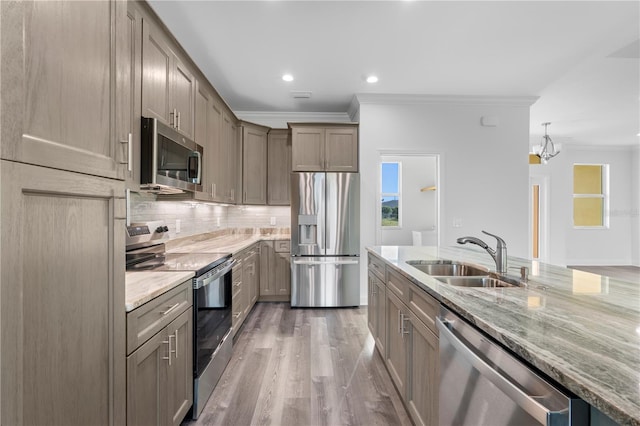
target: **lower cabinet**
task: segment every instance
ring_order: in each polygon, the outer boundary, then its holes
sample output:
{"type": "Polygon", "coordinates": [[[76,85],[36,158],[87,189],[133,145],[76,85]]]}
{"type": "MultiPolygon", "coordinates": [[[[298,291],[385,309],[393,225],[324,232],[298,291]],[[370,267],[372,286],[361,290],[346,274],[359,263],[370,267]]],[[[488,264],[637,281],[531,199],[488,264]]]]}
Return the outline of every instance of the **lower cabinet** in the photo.
{"type": "MultiPolygon", "coordinates": [[[[128,314],[128,326],[146,328],[162,327],[151,337],[134,350],[127,358],[127,425],[179,425],[187,414],[193,402],[193,309],[189,303],[187,309],[178,314],[178,309],[165,308],[179,296],[174,290],[172,299],[165,299],[161,296],[137,309],[143,309],[142,316],[135,310],[128,314]],[[170,311],[178,316],[167,324],[163,325],[164,318],[170,316],[170,311]],[[131,316],[133,326],[129,326],[129,316],[131,316]]],[[[191,280],[179,286],[186,286],[186,290],[190,292],[191,280]]],[[[182,302],[178,300],[178,307],[182,307],[182,302]]],[[[128,330],[131,335],[136,330],[128,330]]]]}
{"type": "Polygon", "coordinates": [[[259,301],[290,301],[290,295],[291,272],[290,265],[290,240],[278,240],[276,241],[262,241],[261,246],[260,271],[260,284],[259,301]]]}
{"type": "Polygon", "coordinates": [[[235,336],[258,299],[260,282],[259,277],[259,271],[261,259],[261,248],[260,243],[257,243],[235,255],[236,263],[232,270],[232,318],[233,336],[235,336]]]}
{"type": "Polygon", "coordinates": [[[369,296],[368,317],[369,326],[377,348],[380,354],[385,358],[386,338],[386,288],[383,282],[373,273],[369,271],[368,278],[368,292],[369,296]]]}
{"type": "Polygon", "coordinates": [[[435,320],[440,305],[436,300],[396,271],[386,268],[387,283],[381,281],[380,260],[369,254],[369,311],[368,316],[369,327],[376,343],[376,347],[384,359],[388,371],[415,425],[438,425],[438,377],[439,345],[435,320]]]}

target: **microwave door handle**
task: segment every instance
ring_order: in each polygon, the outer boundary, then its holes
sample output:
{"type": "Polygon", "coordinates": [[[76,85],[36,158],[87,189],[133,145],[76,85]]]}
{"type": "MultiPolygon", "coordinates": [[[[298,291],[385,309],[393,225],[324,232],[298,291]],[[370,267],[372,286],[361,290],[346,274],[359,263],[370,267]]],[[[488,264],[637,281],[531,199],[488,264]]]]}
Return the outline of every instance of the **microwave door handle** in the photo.
{"type": "Polygon", "coordinates": [[[197,172],[196,183],[199,184],[201,183],[202,162],[202,156],[199,151],[195,151],[198,161],[197,172]]]}

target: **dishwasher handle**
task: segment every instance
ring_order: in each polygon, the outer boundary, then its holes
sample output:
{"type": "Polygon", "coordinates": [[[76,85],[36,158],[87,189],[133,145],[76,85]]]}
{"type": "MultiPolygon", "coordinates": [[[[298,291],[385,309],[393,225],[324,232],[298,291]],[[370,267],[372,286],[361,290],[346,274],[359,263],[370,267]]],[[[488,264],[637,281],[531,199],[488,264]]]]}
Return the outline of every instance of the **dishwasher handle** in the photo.
{"type": "Polygon", "coordinates": [[[450,328],[452,322],[445,319],[444,321],[440,318],[436,318],[437,327],[439,331],[440,339],[444,338],[449,341],[456,350],[477,370],[485,377],[509,397],[513,401],[541,424],[546,425],[554,425],[559,418],[564,417],[566,422],[568,422],[568,410],[556,411],[552,411],[542,405],[531,396],[527,394],[488,364],[459,339],[450,328]]]}

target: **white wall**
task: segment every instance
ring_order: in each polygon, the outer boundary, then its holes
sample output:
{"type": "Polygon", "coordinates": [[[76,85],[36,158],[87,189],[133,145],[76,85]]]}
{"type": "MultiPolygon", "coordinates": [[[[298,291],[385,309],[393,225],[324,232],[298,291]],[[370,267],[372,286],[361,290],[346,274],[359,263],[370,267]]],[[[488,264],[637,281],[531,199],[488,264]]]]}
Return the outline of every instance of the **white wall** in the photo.
{"type": "Polygon", "coordinates": [[[635,162],[631,154],[635,151],[630,147],[596,147],[564,144],[561,153],[546,165],[530,165],[531,176],[549,176],[549,244],[550,252],[548,258],[549,263],[564,265],[627,265],[632,263],[633,250],[638,245],[638,218],[634,211],[634,202],[637,203],[639,187],[637,175],[633,184],[632,174],[637,172],[637,154],[635,162]],[[609,164],[610,182],[610,225],[608,229],[574,229],[572,213],[573,175],[573,167],[574,163],[609,164]]]}
{"type": "Polygon", "coordinates": [[[631,255],[631,264],[638,266],[640,266],[640,146],[638,145],[631,149],[632,166],[631,164],[632,180],[632,192],[631,229],[632,242],[631,255]]]}
{"type": "MultiPolygon", "coordinates": [[[[441,213],[440,243],[444,246],[455,246],[458,236],[475,235],[495,246],[493,238],[480,234],[483,229],[501,236],[507,241],[509,255],[524,257],[528,256],[528,174],[529,106],[536,98],[504,98],[358,95],[360,128],[361,230],[362,256],[366,258],[364,247],[375,245],[378,165],[380,152],[390,149],[427,152],[441,155],[440,209],[441,213]],[[482,127],[481,120],[482,116],[496,118],[500,123],[495,127],[482,127]],[[453,227],[454,217],[459,221],[461,227],[453,227]]],[[[362,262],[361,295],[366,304],[366,262],[362,262]]]]}

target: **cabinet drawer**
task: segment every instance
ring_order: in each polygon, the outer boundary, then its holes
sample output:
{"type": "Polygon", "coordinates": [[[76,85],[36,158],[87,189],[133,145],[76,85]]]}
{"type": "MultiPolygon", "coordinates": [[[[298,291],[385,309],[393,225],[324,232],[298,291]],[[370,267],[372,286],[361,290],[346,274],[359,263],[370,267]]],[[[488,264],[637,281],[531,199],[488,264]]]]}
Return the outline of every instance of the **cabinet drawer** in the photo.
{"type": "Polygon", "coordinates": [[[189,280],[180,285],[159,296],[127,314],[127,354],[133,353],[132,352],[166,326],[192,305],[193,301],[193,292],[192,281],[189,280]]]}
{"type": "Polygon", "coordinates": [[[412,285],[407,279],[397,272],[390,268],[386,270],[386,280],[387,288],[397,295],[403,303],[407,304],[409,287],[412,285]]]}
{"type": "Polygon", "coordinates": [[[275,241],[275,252],[282,253],[286,253],[290,252],[290,241],[288,240],[277,240],[279,241],[275,241]]]}
{"type": "Polygon", "coordinates": [[[368,268],[379,278],[384,282],[385,280],[385,263],[380,259],[370,254],[368,256],[368,268]]]}
{"type": "Polygon", "coordinates": [[[434,298],[418,287],[414,284],[410,284],[408,290],[408,306],[412,313],[421,321],[437,336],[438,333],[435,321],[439,310],[439,302],[434,298]]]}

